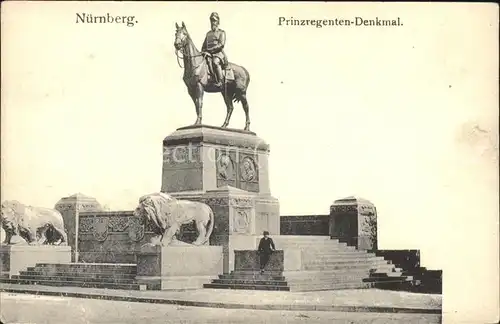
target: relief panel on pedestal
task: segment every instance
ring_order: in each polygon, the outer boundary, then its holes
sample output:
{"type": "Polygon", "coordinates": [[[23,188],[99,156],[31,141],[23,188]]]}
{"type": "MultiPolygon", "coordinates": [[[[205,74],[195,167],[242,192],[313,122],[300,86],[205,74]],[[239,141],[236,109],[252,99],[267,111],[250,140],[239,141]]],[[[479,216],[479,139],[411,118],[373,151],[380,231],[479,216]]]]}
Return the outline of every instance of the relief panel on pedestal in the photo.
{"type": "Polygon", "coordinates": [[[234,187],[237,187],[236,174],[236,152],[230,152],[222,150],[216,150],[216,169],[217,183],[217,187],[221,187],[226,185],[234,187]]]}
{"type": "Polygon", "coordinates": [[[217,187],[221,187],[227,185],[240,189],[252,192],[259,192],[259,172],[257,156],[247,153],[241,153],[237,151],[232,151],[220,149],[216,149],[216,167],[217,187]]]}
{"type": "Polygon", "coordinates": [[[233,233],[242,234],[250,234],[251,232],[251,226],[252,221],[251,214],[252,210],[248,208],[236,208],[233,213],[232,226],[232,231],[233,233]]]}
{"type": "Polygon", "coordinates": [[[239,157],[239,167],[240,175],[239,173],[240,184],[238,188],[248,191],[253,192],[259,192],[259,169],[258,165],[257,156],[247,155],[241,154],[239,157]]]}

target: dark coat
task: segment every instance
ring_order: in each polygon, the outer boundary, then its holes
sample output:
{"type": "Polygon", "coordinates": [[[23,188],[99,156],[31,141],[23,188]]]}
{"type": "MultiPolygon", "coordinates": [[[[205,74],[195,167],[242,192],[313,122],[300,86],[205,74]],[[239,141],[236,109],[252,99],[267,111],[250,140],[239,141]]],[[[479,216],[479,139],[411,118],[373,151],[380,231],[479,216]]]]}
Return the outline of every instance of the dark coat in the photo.
{"type": "Polygon", "coordinates": [[[259,252],[264,253],[270,254],[276,249],[273,241],[269,236],[267,239],[263,238],[260,241],[258,249],[259,252]]]}

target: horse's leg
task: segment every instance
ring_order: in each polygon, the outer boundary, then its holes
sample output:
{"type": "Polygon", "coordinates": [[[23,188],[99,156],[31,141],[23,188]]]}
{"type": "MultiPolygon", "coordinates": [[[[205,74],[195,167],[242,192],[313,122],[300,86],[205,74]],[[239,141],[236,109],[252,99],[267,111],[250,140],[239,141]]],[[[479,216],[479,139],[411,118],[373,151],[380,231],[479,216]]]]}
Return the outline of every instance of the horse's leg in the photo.
{"type": "Polygon", "coordinates": [[[202,85],[198,82],[191,91],[190,93],[191,97],[192,98],[195,105],[197,115],[197,119],[196,120],[195,125],[200,125],[202,122],[202,115],[203,97],[204,91],[202,85]]]}
{"type": "Polygon", "coordinates": [[[194,125],[198,125],[201,124],[202,118],[202,101],[203,91],[201,91],[201,95],[199,89],[199,84],[198,84],[193,87],[188,87],[188,92],[195,106],[195,110],[196,112],[197,118],[194,124],[194,125]]]}
{"type": "Polygon", "coordinates": [[[225,105],[226,103],[227,112],[225,120],[222,126],[220,127],[225,128],[228,126],[228,125],[234,108],[232,100],[233,94],[233,92],[228,89],[227,90],[224,94],[224,91],[221,92],[224,99],[225,105]]]}
{"type": "Polygon", "coordinates": [[[249,131],[250,129],[250,122],[249,111],[249,107],[248,102],[246,97],[246,93],[241,93],[239,96],[241,103],[245,113],[246,119],[245,127],[244,130],[249,131]]]}

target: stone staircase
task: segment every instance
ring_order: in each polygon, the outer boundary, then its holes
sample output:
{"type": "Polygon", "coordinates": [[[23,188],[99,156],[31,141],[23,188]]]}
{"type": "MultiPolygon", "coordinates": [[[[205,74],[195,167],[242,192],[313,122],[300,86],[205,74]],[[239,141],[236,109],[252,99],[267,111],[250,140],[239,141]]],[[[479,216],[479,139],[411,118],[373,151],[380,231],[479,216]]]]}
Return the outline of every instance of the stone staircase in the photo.
{"type": "Polygon", "coordinates": [[[296,291],[309,291],[370,288],[382,284],[404,284],[412,281],[411,276],[405,276],[400,268],[396,268],[393,264],[374,254],[363,251],[331,239],[327,236],[278,236],[272,237],[278,250],[273,254],[263,276],[259,272],[258,253],[254,250],[235,250],[235,270],[228,274],[221,275],[209,284],[205,284],[203,288],[265,290],[296,291]]]}
{"type": "Polygon", "coordinates": [[[135,279],[137,271],[136,264],[120,264],[98,263],[38,263],[33,267],[28,267],[26,271],[21,271],[19,275],[14,275],[9,278],[0,278],[0,283],[9,283],[34,285],[55,286],[94,288],[119,289],[130,290],[140,290],[140,286],[135,279]]]}

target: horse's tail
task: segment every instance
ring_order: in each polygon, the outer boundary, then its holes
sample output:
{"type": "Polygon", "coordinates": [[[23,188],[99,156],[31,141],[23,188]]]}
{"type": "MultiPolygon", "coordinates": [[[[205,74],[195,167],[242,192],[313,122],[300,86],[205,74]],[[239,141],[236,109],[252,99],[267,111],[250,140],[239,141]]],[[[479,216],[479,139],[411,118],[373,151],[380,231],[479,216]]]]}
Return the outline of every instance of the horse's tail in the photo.
{"type": "Polygon", "coordinates": [[[244,88],[240,91],[236,91],[234,92],[232,100],[236,103],[241,102],[240,94],[246,94],[246,91],[248,87],[250,80],[250,75],[246,68],[242,66],[239,66],[242,70],[245,75],[246,79],[246,81],[244,85],[244,88]]]}

